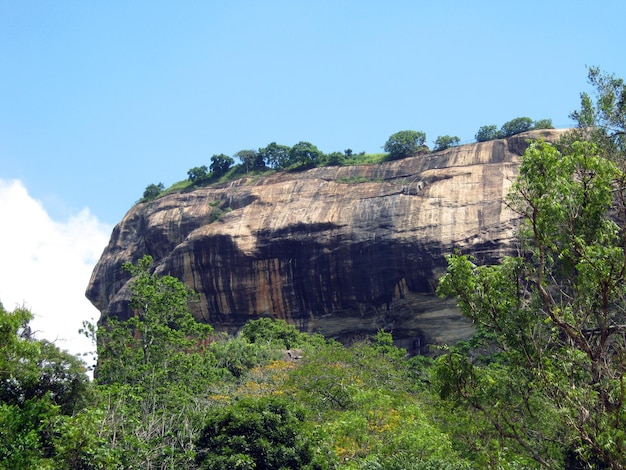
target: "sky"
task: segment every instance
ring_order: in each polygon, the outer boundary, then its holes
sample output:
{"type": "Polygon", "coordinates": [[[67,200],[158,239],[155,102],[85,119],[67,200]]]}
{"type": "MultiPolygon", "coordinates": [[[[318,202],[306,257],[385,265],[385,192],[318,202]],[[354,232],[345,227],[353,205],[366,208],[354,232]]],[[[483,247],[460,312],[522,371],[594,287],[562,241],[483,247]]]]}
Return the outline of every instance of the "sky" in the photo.
{"type": "Polygon", "coordinates": [[[104,2],[0,0],[0,261],[0,300],[9,311],[19,304],[32,309],[39,334],[73,352],[87,348],[75,335],[83,320],[98,319],[99,313],[83,296],[92,271],[114,228],[150,184],[162,182],[166,187],[185,179],[190,168],[209,164],[211,155],[260,148],[272,142],[288,145],[307,140],[324,152],[345,151],[380,153],[390,134],[407,129],[425,132],[430,146],[439,135],[458,136],[463,143],[471,143],[481,125],[501,125],[515,117],[550,118],[556,127],[570,127],[569,114],[578,107],[580,93],[589,90],[586,66],[598,66],[604,71],[626,79],[624,56],[626,1],[482,1],[348,0],[110,1],[104,2]]]}

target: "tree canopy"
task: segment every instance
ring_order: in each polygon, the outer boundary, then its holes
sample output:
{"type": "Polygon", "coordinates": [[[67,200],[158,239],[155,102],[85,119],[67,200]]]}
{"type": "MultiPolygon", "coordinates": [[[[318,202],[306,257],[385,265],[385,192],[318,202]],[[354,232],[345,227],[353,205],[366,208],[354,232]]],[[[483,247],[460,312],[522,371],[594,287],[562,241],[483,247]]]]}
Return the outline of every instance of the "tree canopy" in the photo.
{"type": "Polygon", "coordinates": [[[412,156],[418,153],[422,148],[426,140],[426,135],[424,132],[411,130],[403,130],[395,133],[391,135],[383,147],[385,151],[389,153],[389,158],[392,160],[400,159],[412,156]]]}
{"type": "Polygon", "coordinates": [[[228,171],[234,163],[234,159],[231,157],[224,154],[219,154],[211,156],[210,170],[214,177],[219,177],[227,173],[228,171]]]}
{"type": "Polygon", "coordinates": [[[531,130],[540,129],[551,129],[553,128],[551,119],[543,119],[535,121],[527,117],[519,117],[506,122],[499,130],[497,125],[488,125],[480,127],[475,137],[477,142],[482,142],[505,138],[531,130]]]}
{"type": "Polygon", "coordinates": [[[459,145],[461,139],[457,136],[453,136],[446,135],[442,136],[438,136],[435,141],[435,145],[432,151],[439,151],[444,150],[451,147],[459,145]]]}

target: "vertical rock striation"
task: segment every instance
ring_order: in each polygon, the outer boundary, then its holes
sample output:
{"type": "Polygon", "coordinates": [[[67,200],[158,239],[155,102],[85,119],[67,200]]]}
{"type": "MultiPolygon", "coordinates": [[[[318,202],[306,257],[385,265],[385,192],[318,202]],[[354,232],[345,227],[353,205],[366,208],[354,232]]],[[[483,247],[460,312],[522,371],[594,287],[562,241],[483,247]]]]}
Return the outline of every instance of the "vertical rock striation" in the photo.
{"type": "Polygon", "coordinates": [[[86,295],[104,316],[128,317],[128,277],[120,265],[149,254],[154,258],[157,273],[173,275],[201,294],[199,303],[192,308],[195,316],[221,330],[236,332],[248,319],[270,316],[284,319],[307,331],[314,331],[343,340],[368,335],[381,328],[392,330],[398,343],[417,353],[426,343],[455,341],[469,336],[472,330],[451,302],[433,296],[438,278],[446,267],[444,255],[456,248],[473,255],[481,262],[494,262],[513,249],[516,218],[502,202],[517,172],[519,160],[531,139],[557,140],[564,130],[532,131],[505,139],[456,147],[440,152],[377,165],[317,168],[301,173],[278,173],[259,178],[245,178],[224,184],[166,196],[134,206],[115,228],[108,245],[93,272],[86,295]]]}

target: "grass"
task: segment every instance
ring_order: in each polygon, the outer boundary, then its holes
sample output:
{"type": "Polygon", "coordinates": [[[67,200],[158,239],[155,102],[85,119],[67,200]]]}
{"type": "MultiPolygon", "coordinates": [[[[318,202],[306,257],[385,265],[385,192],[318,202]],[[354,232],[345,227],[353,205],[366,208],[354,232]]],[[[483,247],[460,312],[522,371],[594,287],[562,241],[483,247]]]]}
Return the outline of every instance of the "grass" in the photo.
{"type": "MultiPolygon", "coordinates": [[[[207,183],[200,186],[196,186],[187,179],[175,183],[161,192],[157,198],[174,193],[192,190],[198,187],[208,186],[212,184],[228,182],[239,178],[246,177],[251,178],[251,182],[258,180],[261,177],[280,171],[301,171],[306,168],[299,165],[283,170],[269,169],[261,171],[255,171],[246,173],[242,165],[235,165],[225,174],[219,178],[210,178],[207,183]]],[[[346,166],[369,165],[378,164],[388,160],[388,153],[367,154],[362,153],[360,154],[354,154],[349,157],[343,159],[341,166],[346,166]]],[[[336,180],[340,183],[352,184],[379,181],[375,179],[370,179],[363,177],[352,177],[336,180]]],[[[146,202],[143,199],[138,202],[146,202]]]]}
{"type": "Polygon", "coordinates": [[[339,178],[335,181],[338,183],[347,184],[355,184],[373,182],[381,182],[385,181],[381,178],[369,178],[362,176],[355,176],[353,177],[345,177],[339,178]]]}

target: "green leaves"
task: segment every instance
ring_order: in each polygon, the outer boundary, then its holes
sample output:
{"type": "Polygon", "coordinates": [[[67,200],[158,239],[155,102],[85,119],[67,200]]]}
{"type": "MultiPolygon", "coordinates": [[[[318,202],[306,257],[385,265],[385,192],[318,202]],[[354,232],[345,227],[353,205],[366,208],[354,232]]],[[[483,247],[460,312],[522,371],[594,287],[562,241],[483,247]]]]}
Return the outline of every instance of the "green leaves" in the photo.
{"type": "Polygon", "coordinates": [[[600,147],[591,142],[568,140],[558,148],[544,142],[533,142],[523,156],[518,177],[507,200],[508,206],[520,215],[520,258],[507,258],[495,266],[476,266],[467,257],[457,254],[448,257],[448,270],[439,283],[438,294],[455,296],[464,315],[477,325],[479,332],[488,333],[492,342],[474,343],[474,347],[498,353],[486,362],[476,349],[454,350],[438,359],[436,371],[437,384],[442,397],[480,412],[490,423],[503,441],[542,465],[563,466],[564,459],[607,467],[626,460],[626,444],[619,430],[626,403],[625,381],[626,364],[622,359],[626,354],[624,309],[626,261],[623,220],[616,217],[615,207],[622,208],[622,174],[613,162],[603,157],[600,147]]]}
{"type": "Polygon", "coordinates": [[[244,398],[223,409],[217,409],[208,418],[198,444],[196,462],[200,464],[200,468],[220,470],[226,468],[287,469],[313,469],[313,449],[304,432],[304,410],[284,399],[273,397],[261,398],[244,398]]]}
{"type": "Polygon", "coordinates": [[[457,136],[453,136],[446,135],[440,136],[435,140],[435,146],[432,151],[441,151],[451,147],[459,145],[461,139],[457,136]]]}
{"type": "Polygon", "coordinates": [[[424,132],[411,130],[406,130],[404,131],[400,131],[390,136],[384,146],[384,150],[389,153],[389,159],[392,160],[400,159],[412,156],[422,150],[426,139],[426,135],[424,132]]]}

